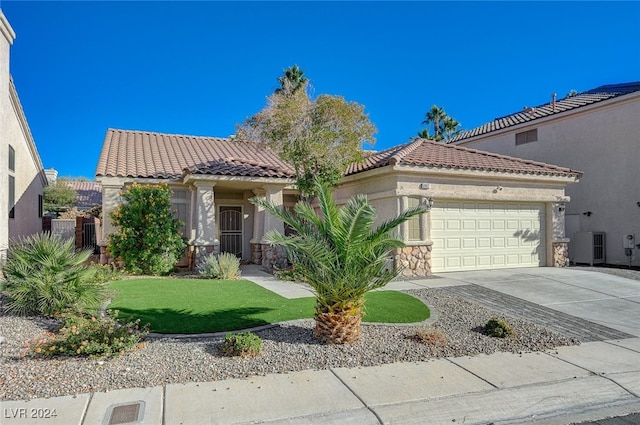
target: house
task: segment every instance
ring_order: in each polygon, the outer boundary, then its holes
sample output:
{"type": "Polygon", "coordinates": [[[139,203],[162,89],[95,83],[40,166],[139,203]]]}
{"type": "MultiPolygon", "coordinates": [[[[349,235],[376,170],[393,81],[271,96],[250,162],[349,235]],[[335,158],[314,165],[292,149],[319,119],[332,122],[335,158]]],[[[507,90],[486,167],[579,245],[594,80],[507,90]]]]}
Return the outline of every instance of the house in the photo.
{"type": "MultiPolygon", "coordinates": [[[[567,263],[564,229],[565,187],[579,179],[582,173],[570,169],[420,139],[368,156],[363,163],[350,165],[335,194],[340,203],[355,194],[364,193],[377,210],[380,221],[426,199],[434,203],[431,211],[401,226],[399,236],[409,245],[394,254],[394,261],[403,266],[406,276],[423,276],[436,272],[507,267],[562,266],[567,263]]],[[[245,260],[268,267],[285,265],[283,254],[261,240],[266,231],[274,229],[284,232],[284,224],[248,201],[255,196],[266,197],[286,208],[292,207],[298,199],[293,168],[263,144],[238,142],[231,139],[108,129],[95,175],[103,189],[104,247],[108,235],[114,231],[109,215],[121,202],[120,191],[135,182],[152,184],[167,183],[173,188],[173,204],[178,218],[185,223],[184,232],[195,258],[211,253],[231,252],[245,260]]]]}
{"type": "Polygon", "coordinates": [[[0,256],[5,257],[11,240],[30,235],[41,231],[41,221],[43,213],[43,189],[47,183],[40,158],[17,94],[15,86],[9,71],[10,48],[15,38],[15,33],[0,9],[0,165],[0,202],[3,206],[0,210],[0,256]]]}
{"type": "Polygon", "coordinates": [[[566,193],[572,201],[566,206],[566,235],[574,241],[569,244],[570,258],[576,262],[605,262],[609,264],[640,266],[640,100],[640,82],[606,85],[559,99],[553,94],[548,103],[525,109],[492,121],[462,134],[451,140],[454,144],[542,162],[548,162],[583,171],[584,175],[579,184],[569,186],[566,193]]]}
{"type": "MultiPolygon", "coordinates": [[[[102,203],[102,190],[100,182],[79,180],[59,180],[75,191],[77,196],[75,208],[76,210],[81,212],[90,210],[96,207],[101,207],[102,203]]],[[[49,185],[55,185],[57,181],[58,171],[52,168],[49,168],[44,170],[49,185]]]]}

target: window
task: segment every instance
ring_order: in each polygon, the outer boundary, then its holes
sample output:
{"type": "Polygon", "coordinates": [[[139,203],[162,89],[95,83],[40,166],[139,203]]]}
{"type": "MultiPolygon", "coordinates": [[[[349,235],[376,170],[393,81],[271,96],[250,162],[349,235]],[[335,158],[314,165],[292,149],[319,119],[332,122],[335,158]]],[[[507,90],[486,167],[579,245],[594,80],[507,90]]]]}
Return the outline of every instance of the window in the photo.
{"type": "Polygon", "coordinates": [[[43,217],[43,195],[38,195],[38,217],[41,218],[43,217]]]}
{"type": "Polygon", "coordinates": [[[175,189],[172,198],[172,205],[174,213],[174,217],[181,221],[182,225],[179,229],[183,236],[186,236],[185,232],[186,228],[189,223],[189,194],[188,190],[184,189],[175,189]]]}
{"type": "Polygon", "coordinates": [[[10,144],[9,146],[9,170],[11,171],[15,171],[15,150],[10,144]]]}
{"type": "Polygon", "coordinates": [[[533,129],[531,130],[519,133],[518,132],[515,136],[515,142],[516,146],[537,141],[538,139],[537,129],[533,129]]]}
{"type": "MultiPolygon", "coordinates": [[[[411,219],[407,221],[408,231],[408,240],[413,241],[418,240],[422,240],[422,236],[421,215],[417,215],[412,217],[411,219]]],[[[420,199],[411,197],[408,200],[408,207],[410,208],[417,207],[420,203],[420,199]]]]}
{"type": "Polygon", "coordinates": [[[9,205],[9,218],[15,218],[15,179],[13,176],[9,176],[9,197],[8,201],[9,205]]]}

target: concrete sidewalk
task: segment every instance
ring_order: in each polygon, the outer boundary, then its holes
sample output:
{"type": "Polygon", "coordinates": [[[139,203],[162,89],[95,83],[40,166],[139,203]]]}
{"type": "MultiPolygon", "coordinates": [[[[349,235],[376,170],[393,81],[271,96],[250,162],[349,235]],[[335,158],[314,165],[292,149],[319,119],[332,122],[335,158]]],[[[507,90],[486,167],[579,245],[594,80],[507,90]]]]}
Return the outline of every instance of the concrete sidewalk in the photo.
{"type": "Polygon", "coordinates": [[[518,423],[562,424],[640,412],[640,337],[626,340],[588,343],[579,346],[563,347],[553,352],[516,354],[504,353],[350,369],[346,368],[279,374],[204,383],[172,384],[161,387],[119,390],[103,393],[0,403],[3,425],[33,423],[56,424],[195,424],[237,424],[256,423],[285,424],[463,424],[518,423]]]}
{"type": "MultiPolygon", "coordinates": [[[[505,295],[504,300],[514,297],[625,332],[629,338],[590,342],[542,353],[503,353],[366,367],[297,372],[211,382],[166,385],[161,387],[130,389],[55,398],[0,402],[0,424],[5,425],[31,423],[54,424],[158,424],[244,424],[253,423],[288,424],[520,424],[528,423],[560,425],[640,412],[640,329],[636,320],[639,310],[640,282],[588,272],[542,268],[521,270],[455,273],[422,280],[392,282],[391,289],[409,289],[434,286],[459,288],[464,285],[491,289],[505,295]],[[596,308],[590,315],[587,307],[596,308]]],[[[256,269],[243,269],[243,276],[287,297],[312,296],[305,286],[282,282],[256,269]]]]}

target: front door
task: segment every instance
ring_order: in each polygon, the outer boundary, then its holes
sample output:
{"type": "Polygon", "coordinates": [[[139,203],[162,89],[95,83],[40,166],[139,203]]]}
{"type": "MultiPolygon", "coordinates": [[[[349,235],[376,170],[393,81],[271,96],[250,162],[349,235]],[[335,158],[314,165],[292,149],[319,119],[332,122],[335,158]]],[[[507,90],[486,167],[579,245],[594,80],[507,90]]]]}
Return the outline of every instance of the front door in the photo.
{"type": "Polygon", "coordinates": [[[243,220],[242,207],[238,206],[220,206],[219,216],[220,236],[220,253],[226,252],[231,253],[242,259],[243,231],[243,220]]]}

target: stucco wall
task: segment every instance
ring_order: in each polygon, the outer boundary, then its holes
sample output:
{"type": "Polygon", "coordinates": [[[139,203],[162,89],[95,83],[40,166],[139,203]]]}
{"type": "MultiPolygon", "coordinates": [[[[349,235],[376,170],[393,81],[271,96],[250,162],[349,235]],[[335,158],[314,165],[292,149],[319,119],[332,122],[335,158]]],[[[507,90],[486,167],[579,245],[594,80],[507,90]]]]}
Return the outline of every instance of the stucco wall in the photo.
{"type": "MultiPolygon", "coordinates": [[[[612,101],[605,101],[569,114],[565,117],[544,120],[506,132],[478,138],[461,144],[469,147],[563,166],[584,172],[581,182],[567,186],[566,193],[571,199],[566,208],[566,214],[578,217],[574,227],[583,231],[605,231],[607,240],[606,249],[607,263],[629,265],[629,258],[625,256],[622,244],[623,235],[629,233],[636,234],[636,243],[640,243],[640,208],[637,204],[640,200],[640,92],[612,101]],[[515,133],[534,128],[538,128],[538,142],[515,146],[515,133]],[[591,216],[582,214],[590,210],[591,216]]],[[[640,255],[635,248],[632,265],[640,265],[640,255]]]]}
{"type": "MultiPolygon", "coordinates": [[[[9,93],[9,53],[11,44],[15,35],[0,9],[0,128],[4,129],[10,120],[11,112],[9,93]]],[[[9,235],[8,222],[8,214],[9,210],[8,203],[8,137],[5,137],[5,131],[0,129],[0,239],[0,255],[4,255],[8,246],[9,235]]]]}
{"type": "Polygon", "coordinates": [[[10,80],[9,71],[9,51],[12,38],[12,32],[7,21],[0,11],[0,80],[0,201],[3,206],[0,215],[0,251],[5,250],[10,240],[20,237],[27,236],[42,230],[42,221],[39,215],[40,209],[40,197],[46,182],[41,161],[36,148],[16,91],[10,80]],[[8,212],[11,207],[8,203],[9,174],[15,178],[15,193],[14,218],[8,218],[8,212]],[[15,171],[8,170],[8,160],[9,144],[15,151],[15,171]]]}
{"type": "MultiPolygon", "coordinates": [[[[378,212],[377,222],[388,219],[407,208],[408,197],[431,198],[437,201],[458,200],[478,201],[543,203],[545,207],[545,264],[554,266],[554,243],[564,240],[564,228],[559,228],[559,223],[564,223],[564,201],[568,200],[565,195],[565,187],[573,180],[559,177],[521,175],[509,173],[481,172],[476,171],[431,169],[424,167],[397,166],[393,168],[381,169],[348,177],[335,192],[338,202],[345,202],[348,197],[358,193],[366,194],[378,212]]],[[[424,264],[429,265],[431,249],[431,215],[427,213],[421,217],[422,235],[421,240],[408,240],[408,231],[406,222],[398,228],[398,235],[412,249],[396,253],[396,261],[405,260],[411,263],[411,258],[399,258],[415,252],[425,254],[424,264]]],[[[406,273],[413,275],[419,272],[421,268],[416,266],[416,271],[412,268],[405,268],[406,273]]]]}

